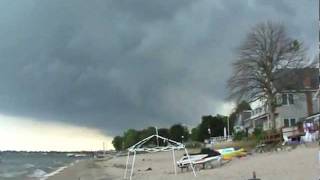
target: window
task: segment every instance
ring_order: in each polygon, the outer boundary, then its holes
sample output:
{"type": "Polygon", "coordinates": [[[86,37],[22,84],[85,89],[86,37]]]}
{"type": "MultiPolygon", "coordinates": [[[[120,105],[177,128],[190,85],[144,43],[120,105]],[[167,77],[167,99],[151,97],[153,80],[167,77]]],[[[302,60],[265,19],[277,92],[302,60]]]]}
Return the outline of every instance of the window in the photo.
{"type": "Polygon", "coordinates": [[[287,94],[282,94],[282,103],[283,105],[287,105],[287,94]]]}
{"type": "Polygon", "coordinates": [[[293,94],[287,94],[289,95],[288,99],[289,97],[288,101],[289,99],[289,104],[294,104],[293,94]]]}
{"type": "Polygon", "coordinates": [[[294,104],[294,98],[293,94],[288,94],[284,93],[286,94],[282,94],[282,105],[294,104]]]}
{"type": "Polygon", "coordinates": [[[296,123],[296,122],[294,118],[291,118],[290,121],[290,126],[294,126],[296,123]]]}
{"type": "Polygon", "coordinates": [[[289,127],[289,120],[288,119],[284,119],[284,125],[285,127],[289,127]]]}
{"type": "Polygon", "coordinates": [[[289,119],[284,119],[284,127],[289,127],[294,126],[296,122],[295,118],[291,118],[289,119]]]}

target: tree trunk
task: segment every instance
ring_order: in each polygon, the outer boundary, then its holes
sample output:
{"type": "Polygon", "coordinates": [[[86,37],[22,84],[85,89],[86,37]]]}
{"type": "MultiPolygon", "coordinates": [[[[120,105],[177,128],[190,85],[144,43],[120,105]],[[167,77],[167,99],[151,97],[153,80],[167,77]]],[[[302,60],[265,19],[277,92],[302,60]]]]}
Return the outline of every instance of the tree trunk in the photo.
{"type": "Polygon", "coordinates": [[[276,125],[275,112],[275,108],[273,103],[272,102],[272,98],[273,100],[272,96],[271,98],[266,101],[268,101],[267,106],[268,106],[268,110],[269,118],[271,119],[269,119],[271,123],[272,130],[275,130],[276,129],[276,125]]]}

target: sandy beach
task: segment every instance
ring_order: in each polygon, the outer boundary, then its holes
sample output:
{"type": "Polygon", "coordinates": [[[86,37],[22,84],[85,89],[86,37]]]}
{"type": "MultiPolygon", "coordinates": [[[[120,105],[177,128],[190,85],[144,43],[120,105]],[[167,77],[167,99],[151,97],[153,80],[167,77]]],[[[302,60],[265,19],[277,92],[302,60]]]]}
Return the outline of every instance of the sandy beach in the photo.
{"type": "MultiPolygon", "coordinates": [[[[197,175],[196,179],[207,180],[246,180],[252,177],[252,172],[256,170],[257,178],[264,180],[318,180],[320,176],[320,166],[318,159],[319,145],[300,145],[300,146],[289,151],[271,152],[251,155],[239,159],[235,159],[217,168],[197,171],[197,175]]],[[[119,157],[104,161],[90,160],[80,162],[66,169],[60,173],[48,179],[50,180],[64,180],[68,179],[85,180],[106,180],[123,179],[126,157],[119,157]]],[[[192,172],[181,172],[179,169],[177,175],[174,174],[171,152],[159,152],[161,153],[156,153],[137,155],[133,179],[142,180],[154,179],[159,180],[177,180],[194,179],[192,172]],[[153,170],[146,171],[149,167],[153,170]]],[[[176,153],[177,158],[180,158],[183,153],[182,151],[176,153]]]]}

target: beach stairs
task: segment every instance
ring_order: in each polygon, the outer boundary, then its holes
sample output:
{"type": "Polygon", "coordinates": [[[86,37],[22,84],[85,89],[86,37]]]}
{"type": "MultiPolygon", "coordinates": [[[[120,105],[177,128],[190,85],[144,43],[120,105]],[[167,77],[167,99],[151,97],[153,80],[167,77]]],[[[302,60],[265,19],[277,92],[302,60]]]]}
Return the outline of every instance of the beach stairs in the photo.
{"type": "Polygon", "coordinates": [[[282,133],[280,132],[268,132],[262,137],[261,144],[276,144],[282,142],[283,138],[282,140],[282,133]]]}
{"type": "Polygon", "coordinates": [[[262,137],[259,143],[256,147],[256,152],[261,153],[267,152],[268,151],[268,147],[276,145],[281,145],[283,140],[282,133],[280,132],[266,131],[264,135],[262,137]]]}

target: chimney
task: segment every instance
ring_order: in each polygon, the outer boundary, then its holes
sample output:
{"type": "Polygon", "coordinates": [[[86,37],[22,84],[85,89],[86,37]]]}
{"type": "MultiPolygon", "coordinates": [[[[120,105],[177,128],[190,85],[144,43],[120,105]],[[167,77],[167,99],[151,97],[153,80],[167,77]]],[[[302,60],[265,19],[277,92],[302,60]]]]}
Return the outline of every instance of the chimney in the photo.
{"type": "Polygon", "coordinates": [[[313,113],[313,107],[312,96],[311,92],[305,92],[306,98],[307,110],[308,116],[312,115],[313,113]]]}

